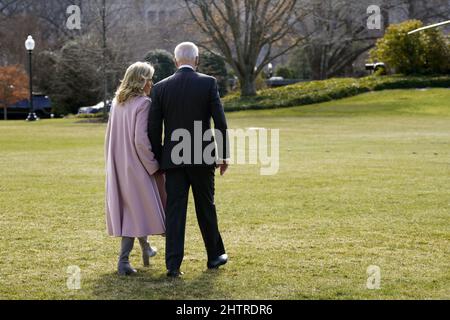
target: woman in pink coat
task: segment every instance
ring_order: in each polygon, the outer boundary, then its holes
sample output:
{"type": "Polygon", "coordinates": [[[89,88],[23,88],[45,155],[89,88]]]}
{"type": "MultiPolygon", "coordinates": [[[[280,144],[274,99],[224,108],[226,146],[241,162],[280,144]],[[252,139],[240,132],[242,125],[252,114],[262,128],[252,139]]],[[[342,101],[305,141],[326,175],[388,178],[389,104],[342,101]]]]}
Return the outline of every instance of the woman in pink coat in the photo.
{"type": "Polygon", "coordinates": [[[114,99],[107,128],[105,147],[106,161],[106,213],[108,233],[112,236],[122,238],[118,269],[119,275],[128,275],[136,273],[129,261],[129,256],[134,246],[135,238],[138,238],[142,248],[144,265],[149,266],[149,258],[156,255],[156,250],[150,247],[147,236],[152,235],[165,235],[165,216],[164,212],[166,197],[164,186],[164,177],[159,171],[159,164],[155,159],[147,133],[148,114],[152,103],[148,97],[152,87],[152,78],[155,70],[150,64],[139,62],[129,67],[114,99]]]}

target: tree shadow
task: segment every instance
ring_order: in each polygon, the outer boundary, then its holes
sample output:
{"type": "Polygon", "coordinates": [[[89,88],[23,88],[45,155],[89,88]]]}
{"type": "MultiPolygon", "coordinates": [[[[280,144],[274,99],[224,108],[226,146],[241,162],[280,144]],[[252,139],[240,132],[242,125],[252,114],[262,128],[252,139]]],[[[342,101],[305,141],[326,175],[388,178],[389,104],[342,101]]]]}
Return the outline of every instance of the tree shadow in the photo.
{"type": "Polygon", "coordinates": [[[116,272],[101,274],[95,281],[93,288],[93,294],[95,298],[101,300],[185,300],[226,299],[230,294],[225,291],[220,284],[226,271],[222,269],[216,270],[206,270],[200,271],[193,269],[189,269],[185,276],[177,279],[171,279],[166,277],[166,273],[154,267],[137,269],[139,274],[127,277],[119,276],[116,272]]]}

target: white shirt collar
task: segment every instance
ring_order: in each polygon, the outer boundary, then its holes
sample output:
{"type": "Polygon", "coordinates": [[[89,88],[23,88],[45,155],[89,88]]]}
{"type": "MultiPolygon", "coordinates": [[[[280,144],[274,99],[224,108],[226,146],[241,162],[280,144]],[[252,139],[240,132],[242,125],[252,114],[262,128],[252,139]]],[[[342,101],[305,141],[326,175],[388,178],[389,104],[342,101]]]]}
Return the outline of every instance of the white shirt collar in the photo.
{"type": "Polygon", "coordinates": [[[185,68],[189,68],[193,70],[194,71],[196,70],[190,65],[182,65],[178,68],[180,69],[185,68]]]}

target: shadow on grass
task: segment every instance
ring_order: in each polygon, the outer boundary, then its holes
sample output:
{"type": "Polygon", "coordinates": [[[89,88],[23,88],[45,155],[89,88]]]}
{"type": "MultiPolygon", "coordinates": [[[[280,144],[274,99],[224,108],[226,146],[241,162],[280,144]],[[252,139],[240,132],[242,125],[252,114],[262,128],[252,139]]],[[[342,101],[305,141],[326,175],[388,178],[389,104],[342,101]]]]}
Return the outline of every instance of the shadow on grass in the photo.
{"type": "Polygon", "coordinates": [[[218,299],[227,297],[226,292],[222,290],[218,283],[223,270],[207,270],[194,274],[188,274],[178,279],[171,279],[167,278],[165,273],[148,268],[150,269],[138,269],[138,274],[133,276],[123,277],[114,272],[100,275],[93,287],[95,299],[104,300],[169,300],[186,299],[193,300],[218,299]]]}

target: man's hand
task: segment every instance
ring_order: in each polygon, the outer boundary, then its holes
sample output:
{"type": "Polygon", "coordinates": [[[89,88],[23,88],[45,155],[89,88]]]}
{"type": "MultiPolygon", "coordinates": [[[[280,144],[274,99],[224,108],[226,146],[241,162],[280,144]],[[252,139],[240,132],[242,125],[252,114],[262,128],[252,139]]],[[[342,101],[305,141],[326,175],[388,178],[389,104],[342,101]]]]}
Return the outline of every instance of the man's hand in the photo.
{"type": "Polygon", "coordinates": [[[220,168],[220,175],[223,176],[225,174],[229,167],[229,165],[228,161],[224,160],[222,161],[221,161],[215,166],[218,168],[220,168]]]}

